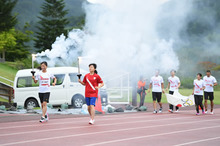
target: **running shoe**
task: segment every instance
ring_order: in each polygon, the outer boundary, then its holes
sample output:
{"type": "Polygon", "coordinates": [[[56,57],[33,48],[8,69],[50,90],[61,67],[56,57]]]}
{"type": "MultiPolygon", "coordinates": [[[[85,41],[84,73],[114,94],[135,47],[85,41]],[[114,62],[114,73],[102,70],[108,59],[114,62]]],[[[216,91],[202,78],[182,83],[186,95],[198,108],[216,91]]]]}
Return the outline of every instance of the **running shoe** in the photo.
{"type": "Polygon", "coordinates": [[[162,108],[160,108],[159,111],[159,113],[162,113],[162,108]]]}
{"type": "Polygon", "coordinates": [[[152,112],[155,114],[158,112],[155,110],[152,112]]]}
{"type": "Polygon", "coordinates": [[[167,110],[171,113],[173,113],[173,110],[171,109],[167,110]]]}
{"type": "Polygon", "coordinates": [[[203,109],[202,114],[205,114],[204,110],[203,109]]]}
{"type": "Polygon", "coordinates": [[[174,111],[177,112],[179,112],[179,110],[174,111]]]}
{"type": "Polygon", "coordinates": [[[208,111],[205,111],[205,114],[208,114],[208,111]]]}
{"type": "Polygon", "coordinates": [[[92,120],[92,118],[89,122],[89,124],[93,125],[95,121],[96,120],[92,120]]]}
{"type": "Polygon", "coordinates": [[[89,124],[91,124],[93,120],[91,119],[90,118],[89,124]]]}
{"type": "Polygon", "coordinates": [[[44,121],[45,123],[45,118],[43,117],[42,116],[39,122],[43,123],[44,121]]]}
{"type": "Polygon", "coordinates": [[[213,111],[209,113],[212,115],[215,113],[213,111]]]}
{"type": "Polygon", "coordinates": [[[48,121],[49,119],[49,117],[48,112],[45,116],[45,120],[48,121]]]}
{"type": "Polygon", "coordinates": [[[196,115],[201,115],[198,113],[196,113],[196,115]]]}

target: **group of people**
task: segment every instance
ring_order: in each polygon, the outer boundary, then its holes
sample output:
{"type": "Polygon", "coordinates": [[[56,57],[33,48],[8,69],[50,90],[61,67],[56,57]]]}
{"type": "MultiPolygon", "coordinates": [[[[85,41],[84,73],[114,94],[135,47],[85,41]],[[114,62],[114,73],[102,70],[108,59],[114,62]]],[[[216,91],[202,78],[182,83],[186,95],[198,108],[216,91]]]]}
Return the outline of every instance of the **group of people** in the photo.
{"type": "MultiPolygon", "coordinates": [[[[207,100],[211,100],[211,114],[213,114],[213,110],[214,104],[213,102],[214,98],[214,91],[213,86],[217,85],[216,78],[211,75],[211,71],[207,69],[206,76],[202,79],[202,74],[200,73],[197,74],[197,79],[195,79],[193,85],[194,85],[193,92],[195,100],[196,109],[197,113],[195,114],[199,115],[199,105],[202,110],[203,114],[207,113],[207,100]],[[203,105],[203,93],[205,96],[205,111],[203,105]],[[204,89],[204,94],[203,92],[204,89]]],[[[88,111],[90,115],[90,119],[89,124],[94,124],[95,120],[94,121],[95,111],[95,106],[96,100],[98,96],[98,89],[104,86],[104,84],[96,69],[97,65],[93,63],[89,65],[89,73],[85,75],[83,81],[79,78],[78,82],[85,86],[85,97],[86,103],[88,107],[88,111]]],[[[34,76],[32,76],[33,80],[35,83],[39,82],[39,96],[41,104],[42,112],[42,117],[40,118],[40,122],[44,122],[49,120],[49,116],[47,112],[47,103],[49,102],[50,92],[50,88],[51,78],[53,81],[52,85],[55,86],[57,80],[54,75],[47,71],[47,62],[42,62],[40,67],[40,71],[34,76]]],[[[163,109],[161,101],[162,93],[165,93],[164,86],[164,82],[163,78],[159,75],[159,71],[157,70],[152,78],[151,76],[148,92],[150,93],[152,87],[152,91],[153,105],[154,109],[153,113],[157,114],[156,100],[160,107],[158,112],[161,113],[163,109]]],[[[169,94],[173,94],[176,89],[177,91],[181,84],[180,79],[175,75],[176,71],[171,69],[171,75],[168,79],[168,85],[166,89],[167,91],[169,87],[169,94]]],[[[141,77],[138,83],[138,92],[140,95],[141,100],[140,101],[140,106],[143,106],[144,104],[146,93],[146,80],[141,77]]],[[[169,111],[173,113],[173,105],[169,104],[169,111]]],[[[180,108],[176,107],[176,112],[178,112],[180,108]]]]}
{"type": "MultiPolygon", "coordinates": [[[[104,86],[104,84],[101,78],[98,74],[97,69],[96,71],[97,65],[93,63],[91,64],[89,64],[89,73],[85,75],[83,80],[82,82],[80,78],[78,81],[80,81],[78,82],[85,86],[85,100],[88,107],[88,111],[90,115],[90,119],[89,124],[94,124],[95,120],[94,121],[95,111],[95,107],[96,99],[98,96],[98,89],[104,86]]],[[[50,91],[50,84],[52,79],[53,81],[52,85],[55,86],[56,84],[57,79],[56,78],[54,75],[47,71],[47,66],[48,66],[47,62],[42,62],[40,68],[39,66],[40,71],[35,74],[37,75],[34,75],[33,73],[32,78],[34,82],[35,83],[39,82],[39,96],[41,104],[42,114],[42,115],[39,122],[43,123],[48,121],[49,120],[49,116],[47,112],[47,103],[49,103],[50,91]]]]}
{"type": "MultiPolygon", "coordinates": [[[[197,74],[197,79],[194,80],[193,87],[193,91],[192,95],[194,95],[196,111],[196,115],[199,115],[199,109],[201,108],[203,114],[207,114],[208,112],[208,105],[207,101],[210,100],[211,104],[211,107],[210,114],[213,114],[214,102],[213,103],[214,97],[214,89],[213,87],[217,85],[217,81],[216,78],[211,75],[211,71],[207,69],[206,74],[207,75],[202,78],[202,74],[200,73],[197,74]],[[204,106],[205,104],[205,108],[204,110],[203,101],[203,94],[205,99],[204,106]]],[[[151,77],[149,86],[148,93],[150,93],[152,88],[152,95],[154,112],[155,114],[158,112],[160,113],[163,111],[162,102],[161,104],[162,93],[165,93],[163,76],[162,78],[159,74],[159,70],[156,70],[155,75],[151,77]],[[157,112],[156,101],[158,103],[160,107],[158,111],[157,112]]],[[[176,72],[175,70],[171,70],[170,74],[172,75],[168,78],[168,84],[166,90],[167,92],[169,88],[169,94],[173,94],[175,90],[178,90],[181,85],[180,79],[176,75],[175,76],[176,72]]],[[[144,105],[147,87],[146,89],[146,81],[147,80],[140,76],[140,80],[138,82],[138,87],[137,92],[140,96],[140,107],[144,105]]],[[[171,104],[169,104],[169,112],[173,113],[175,107],[171,104]]],[[[178,111],[179,113],[179,108],[177,105],[175,108],[177,113],[178,111]]]]}

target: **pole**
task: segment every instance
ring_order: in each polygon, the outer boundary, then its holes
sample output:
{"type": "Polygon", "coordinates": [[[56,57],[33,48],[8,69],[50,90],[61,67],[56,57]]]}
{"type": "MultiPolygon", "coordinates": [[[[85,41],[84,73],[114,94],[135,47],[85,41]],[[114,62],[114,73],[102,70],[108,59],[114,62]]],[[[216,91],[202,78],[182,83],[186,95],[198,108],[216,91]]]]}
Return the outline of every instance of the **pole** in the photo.
{"type": "Polygon", "coordinates": [[[80,74],[80,58],[78,56],[78,74],[77,75],[79,79],[81,78],[82,74],[80,74]]]}
{"type": "Polygon", "coordinates": [[[35,73],[34,68],[34,62],[35,54],[32,54],[32,71],[31,72],[33,77],[35,73]]]}

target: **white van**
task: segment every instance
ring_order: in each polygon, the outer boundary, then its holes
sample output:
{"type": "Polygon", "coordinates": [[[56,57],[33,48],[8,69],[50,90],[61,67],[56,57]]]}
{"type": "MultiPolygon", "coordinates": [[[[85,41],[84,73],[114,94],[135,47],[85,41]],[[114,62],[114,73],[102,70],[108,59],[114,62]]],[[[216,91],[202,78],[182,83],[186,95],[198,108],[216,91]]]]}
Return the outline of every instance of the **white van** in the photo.
{"type": "MultiPolygon", "coordinates": [[[[53,73],[56,78],[57,78],[57,82],[55,86],[51,86],[51,92],[50,96],[49,103],[55,106],[60,105],[65,103],[69,105],[71,105],[75,108],[80,108],[85,102],[84,96],[85,92],[85,87],[78,83],[78,78],[77,76],[78,68],[74,67],[55,67],[53,68],[48,68],[47,70],[52,73],[53,73]]],[[[18,105],[23,106],[26,108],[29,106],[38,107],[40,106],[40,101],[38,95],[38,89],[39,83],[35,84],[32,79],[31,69],[26,69],[24,70],[19,70],[16,75],[14,82],[14,101],[15,105],[20,106],[18,105]]],[[[87,72],[81,69],[81,72],[84,76],[87,72]]],[[[107,98],[107,93],[106,95],[102,94],[107,98]]],[[[83,76],[80,78],[83,79],[83,76]]]]}

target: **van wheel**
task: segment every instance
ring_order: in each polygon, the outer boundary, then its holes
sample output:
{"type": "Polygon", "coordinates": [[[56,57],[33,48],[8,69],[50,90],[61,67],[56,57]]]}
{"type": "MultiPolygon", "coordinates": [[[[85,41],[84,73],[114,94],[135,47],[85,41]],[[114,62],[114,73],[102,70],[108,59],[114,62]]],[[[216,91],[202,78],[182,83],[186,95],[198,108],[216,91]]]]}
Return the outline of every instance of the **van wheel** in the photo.
{"type": "Polygon", "coordinates": [[[38,103],[36,99],[28,99],[25,104],[25,106],[26,108],[31,107],[39,107],[38,103]]]}
{"type": "Polygon", "coordinates": [[[82,106],[85,102],[85,101],[84,97],[83,97],[79,95],[75,96],[72,98],[72,106],[75,108],[81,108],[82,106]]]}

